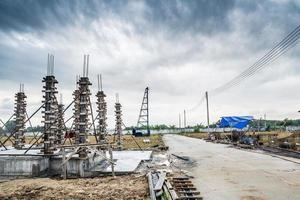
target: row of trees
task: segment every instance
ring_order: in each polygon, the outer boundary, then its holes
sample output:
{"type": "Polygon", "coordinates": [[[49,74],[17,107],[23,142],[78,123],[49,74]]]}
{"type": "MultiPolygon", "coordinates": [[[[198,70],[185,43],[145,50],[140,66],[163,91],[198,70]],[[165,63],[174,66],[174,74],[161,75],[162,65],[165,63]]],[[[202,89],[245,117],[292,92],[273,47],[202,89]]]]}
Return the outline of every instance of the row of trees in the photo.
{"type": "MultiPolygon", "coordinates": [[[[8,122],[7,122],[5,126],[1,127],[0,128],[0,134],[8,134],[14,131],[15,129],[15,122],[16,121],[12,120],[8,122]]],[[[43,126],[38,126],[40,125],[33,127],[28,127],[26,128],[26,132],[42,132],[43,130],[43,126]]]]}
{"type": "MultiPolygon", "coordinates": [[[[287,119],[281,120],[255,120],[250,123],[250,127],[259,127],[257,126],[264,127],[266,124],[267,131],[270,130],[274,130],[282,128],[288,126],[300,126],[300,119],[295,119],[295,120],[285,118],[287,119]]],[[[12,120],[7,123],[5,127],[0,128],[0,134],[5,134],[13,132],[15,128],[15,122],[12,120]]],[[[150,129],[153,130],[161,130],[176,129],[179,127],[174,125],[159,124],[157,125],[150,125],[150,129]]],[[[42,132],[43,130],[43,126],[39,126],[32,127],[28,127],[26,128],[26,132],[42,132]]],[[[206,126],[200,123],[194,126],[188,126],[185,128],[194,129],[194,132],[199,132],[201,128],[206,128],[206,126]]],[[[217,127],[218,123],[214,123],[210,125],[211,129],[217,127]]],[[[132,126],[130,127],[126,127],[125,130],[131,131],[134,127],[132,126]]],[[[146,129],[146,127],[141,127],[141,129],[146,129]]]]}

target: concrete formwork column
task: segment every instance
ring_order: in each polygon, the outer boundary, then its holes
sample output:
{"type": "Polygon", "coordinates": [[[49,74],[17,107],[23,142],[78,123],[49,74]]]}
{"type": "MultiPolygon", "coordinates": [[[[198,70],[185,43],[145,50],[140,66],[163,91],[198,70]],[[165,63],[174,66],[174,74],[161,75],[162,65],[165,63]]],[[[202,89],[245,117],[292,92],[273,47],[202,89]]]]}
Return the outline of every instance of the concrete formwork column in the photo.
{"type": "Polygon", "coordinates": [[[16,130],[15,135],[15,140],[14,144],[13,144],[16,149],[20,149],[24,146],[25,142],[24,131],[25,133],[25,128],[26,110],[26,105],[27,105],[25,100],[26,98],[26,96],[21,85],[20,90],[20,92],[16,93],[15,96],[15,126],[16,130]]]}
{"type": "Polygon", "coordinates": [[[44,92],[44,97],[43,95],[44,100],[43,102],[44,104],[43,109],[44,107],[44,111],[42,111],[44,120],[44,136],[43,140],[44,146],[43,150],[44,154],[53,154],[53,153],[55,149],[55,145],[57,140],[57,129],[58,129],[57,125],[58,119],[57,121],[58,115],[58,105],[56,100],[56,96],[57,90],[56,85],[58,82],[53,75],[50,75],[43,78],[43,81],[45,84],[43,92],[44,92]]]}
{"type": "Polygon", "coordinates": [[[63,104],[59,104],[58,107],[58,115],[57,124],[58,128],[57,135],[57,141],[56,143],[58,144],[62,144],[64,139],[64,131],[62,130],[65,130],[64,117],[64,106],[63,104]]]}
{"type": "MultiPolygon", "coordinates": [[[[73,131],[75,134],[75,144],[76,142],[77,137],[79,134],[79,108],[80,110],[79,105],[79,90],[77,89],[73,92],[74,102],[73,115],[74,119],[73,124],[73,131]]],[[[78,82],[77,83],[78,85],[78,82]]]]}
{"type": "Polygon", "coordinates": [[[106,135],[107,121],[106,123],[107,117],[107,104],[105,100],[106,95],[105,95],[103,91],[98,91],[97,95],[96,93],[97,101],[97,105],[98,119],[99,117],[98,124],[98,131],[99,129],[98,136],[98,142],[101,143],[105,143],[106,141],[106,135]]]}
{"type": "Polygon", "coordinates": [[[115,128],[118,139],[117,141],[117,145],[119,150],[122,150],[122,136],[121,138],[122,134],[122,116],[121,105],[118,101],[115,105],[115,109],[116,123],[115,128]]]}
{"type": "Polygon", "coordinates": [[[90,123],[89,122],[89,99],[91,94],[89,89],[89,85],[91,85],[90,81],[89,81],[88,77],[81,77],[78,82],[79,87],[79,91],[80,91],[77,97],[79,99],[76,110],[77,114],[76,119],[77,117],[76,122],[77,124],[75,125],[76,129],[76,136],[75,143],[78,144],[86,143],[87,142],[88,128],[90,123]]]}

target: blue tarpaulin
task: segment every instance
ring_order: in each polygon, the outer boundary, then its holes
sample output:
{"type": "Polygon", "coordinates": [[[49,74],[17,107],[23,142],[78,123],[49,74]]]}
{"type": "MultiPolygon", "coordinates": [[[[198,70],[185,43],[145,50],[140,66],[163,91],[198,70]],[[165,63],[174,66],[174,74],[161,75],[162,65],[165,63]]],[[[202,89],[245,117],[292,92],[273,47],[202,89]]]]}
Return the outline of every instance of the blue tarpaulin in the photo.
{"type": "Polygon", "coordinates": [[[223,128],[228,127],[242,129],[248,125],[250,121],[252,121],[254,119],[253,116],[230,116],[226,117],[221,117],[220,125],[219,127],[223,128]]]}

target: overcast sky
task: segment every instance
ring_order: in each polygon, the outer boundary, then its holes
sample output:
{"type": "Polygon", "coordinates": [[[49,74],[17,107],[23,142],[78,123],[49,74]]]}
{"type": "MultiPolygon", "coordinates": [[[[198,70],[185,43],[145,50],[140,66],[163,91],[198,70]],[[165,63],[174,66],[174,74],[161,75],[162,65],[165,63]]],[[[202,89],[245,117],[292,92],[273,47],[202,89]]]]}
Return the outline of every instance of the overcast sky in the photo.
{"type": "MultiPolygon", "coordinates": [[[[77,74],[82,74],[83,54],[90,54],[90,70],[89,77],[93,84],[91,88],[94,102],[97,89],[97,74],[101,73],[103,77],[103,90],[107,94],[109,127],[114,127],[114,111],[115,93],[119,93],[124,115],[123,119],[126,125],[135,125],[137,120],[144,90],[147,85],[150,89],[150,124],[178,124],[178,115],[186,108],[188,124],[206,123],[206,112],[204,103],[192,110],[207,90],[209,91],[229,81],[250,66],[300,24],[300,0],[234,0],[147,1],[53,0],[49,1],[27,0],[0,0],[0,118],[5,120],[13,113],[14,93],[18,91],[20,83],[25,83],[29,115],[42,104],[42,77],[46,75],[47,53],[55,54],[55,65],[54,74],[59,82],[58,89],[63,95],[64,104],[69,104],[72,100],[72,93],[75,88],[75,78],[77,74]]],[[[262,117],[266,113],[268,119],[299,118],[300,100],[300,45],[296,44],[289,52],[260,72],[240,85],[210,98],[211,121],[217,121],[221,116],[236,115],[252,115],[256,118],[262,117]]],[[[41,124],[41,113],[32,119],[34,124],[41,124]]],[[[66,112],[66,118],[70,117],[72,112],[66,112]]]]}

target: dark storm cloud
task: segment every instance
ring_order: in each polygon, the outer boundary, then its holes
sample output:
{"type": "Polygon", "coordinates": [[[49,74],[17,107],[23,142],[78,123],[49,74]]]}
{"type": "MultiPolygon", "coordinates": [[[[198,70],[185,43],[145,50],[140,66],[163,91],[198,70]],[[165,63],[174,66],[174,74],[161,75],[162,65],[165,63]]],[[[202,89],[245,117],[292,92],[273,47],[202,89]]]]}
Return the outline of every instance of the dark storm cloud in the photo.
{"type": "Polygon", "coordinates": [[[33,30],[40,31],[54,27],[72,25],[83,16],[84,20],[87,24],[94,19],[104,17],[111,14],[120,19],[134,24],[141,33],[145,30],[145,26],[150,26],[157,29],[168,28],[170,32],[174,32],[188,30],[194,31],[209,32],[228,28],[227,14],[234,6],[234,1],[230,0],[209,0],[187,1],[164,1],[152,0],[141,2],[146,4],[146,9],[143,17],[147,20],[147,25],[140,24],[139,18],[136,14],[136,10],[127,5],[133,2],[127,1],[101,1],[65,0],[53,0],[49,1],[33,0],[26,1],[20,0],[2,0],[0,3],[0,27],[2,31],[13,31],[28,32],[33,30]]]}
{"type": "MultiPolygon", "coordinates": [[[[17,91],[19,82],[25,83],[28,94],[28,106],[37,105],[41,98],[41,79],[45,74],[47,53],[53,53],[55,57],[55,74],[59,84],[59,91],[64,93],[65,102],[72,101],[72,91],[75,87],[75,76],[82,72],[82,55],[87,53],[91,55],[90,79],[96,84],[96,73],[102,73],[110,107],[110,126],[114,124],[113,113],[114,93],[119,92],[124,104],[124,113],[134,117],[125,118],[131,124],[137,120],[133,112],[138,114],[138,106],[144,86],[149,85],[153,99],[151,98],[153,121],[170,123],[173,119],[160,113],[167,113],[176,117],[180,109],[192,107],[203,92],[223,84],[248,67],[285,36],[289,32],[299,24],[300,14],[300,2],[295,0],[191,0],[150,0],[146,1],[94,0],[0,0],[0,84],[5,90],[0,90],[0,114],[13,105],[13,91],[17,91]]],[[[211,104],[220,105],[230,105],[235,104],[243,109],[247,108],[239,103],[246,101],[242,94],[246,89],[257,95],[256,99],[251,99],[248,111],[257,110],[257,105],[263,106],[267,109],[277,108],[280,101],[292,109],[292,103],[285,103],[285,99],[279,96],[276,88],[280,85],[282,76],[286,77],[286,85],[292,88],[299,84],[299,47],[287,54],[279,67],[276,62],[271,71],[262,74],[259,79],[250,84],[243,83],[247,89],[235,88],[235,93],[230,98],[230,91],[211,104]],[[268,88],[257,92],[260,83],[276,79],[276,81],[270,82],[268,88]],[[269,94],[273,96],[274,102],[257,102],[265,97],[269,94]],[[291,74],[295,76],[289,84],[289,78],[291,74]]],[[[218,108],[213,106],[214,112],[213,120],[222,115],[239,111],[240,109],[230,106],[218,108]]],[[[199,121],[198,114],[193,115],[189,113],[189,120],[199,121]]],[[[294,89],[286,89],[294,99],[300,98],[294,96],[294,89]]]]}
{"type": "Polygon", "coordinates": [[[187,1],[174,1],[170,0],[166,1],[158,1],[153,0],[149,1],[145,1],[151,10],[149,14],[149,21],[152,21],[154,23],[159,22],[163,25],[167,24],[171,28],[176,31],[188,30],[206,32],[210,32],[216,30],[221,31],[219,30],[228,29],[228,20],[227,16],[230,11],[234,8],[234,1],[230,0],[209,0],[187,1]]]}

